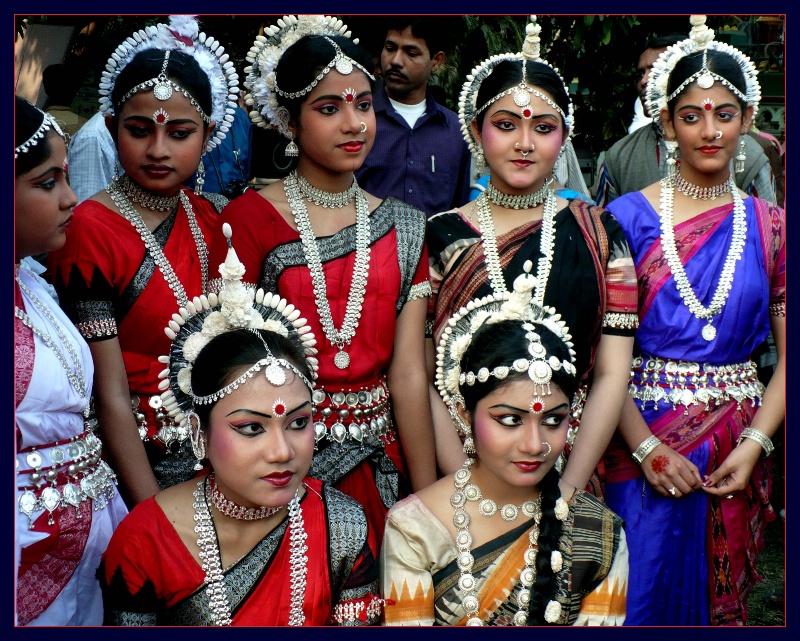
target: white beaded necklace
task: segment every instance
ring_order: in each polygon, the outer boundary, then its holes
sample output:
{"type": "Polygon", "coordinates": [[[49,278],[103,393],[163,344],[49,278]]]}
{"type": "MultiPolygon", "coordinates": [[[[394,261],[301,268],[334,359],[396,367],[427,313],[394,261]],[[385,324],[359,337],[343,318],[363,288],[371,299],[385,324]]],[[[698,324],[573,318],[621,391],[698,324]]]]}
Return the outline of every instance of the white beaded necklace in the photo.
{"type": "Polygon", "coordinates": [[[70,383],[74,390],[82,397],[87,394],[87,384],[81,360],[72,342],[45,303],[34,294],[17,275],[16,282],[22,291],[39,311],[48,321],[53,328],[61,344],[67,352],[73,364],[70,364],[65,355],[51,335],[35,325],[27,313],[15,304],[15,316],[19,319],[52,350],[63,368],[70,383]]]}
{"type": "MultiPolygon", "coordinates": [[[[553,260],[555,241],[555,230],[556,198],[552,190],[548,189],[544,199],[544,206],[540,242],[541,255],[538,262],[536,275],[537,281],[532,299],[535,304],[543,307],[544,301],[544,295],[553,260]]],[[[507,293],[497,246],[496,234],[488,196],[484,191],[478,198],[478,220],[481,233],[487,271],[492,288],[495,295],[501,295],[507,293]]]]}
{"type": "Polygon", "coordinates": [[[350,356],[344,349],[344,345],[349,345],[355,335],[363,304],[368,276],[370,259],[370,235],[369,202],[360,187],[356,193],[356,221],[355,260],[344,320],[340,331],[335,328],[327,295],[327,288],[318,245],[298,183],[296,170],[284,179],[284,191],[293,214],[303,247],[310,272],[315,295],[317,309],[324,332],[331,344],[337,347],[339,351],[334,358],[335,365],[340,369],[347,369],[350,364],[350,356]]]}
{"type": "MultiPolygon", "coordinates": [[[[189,301],[183,286],[156,239],[119,185],[119,180],[115,179],[105,188],[112,200],[122,214],[138,232],[146,248],[161,272],[181,307],[185,307],[189,301]]],[[[202,277],[202,291],[207,290],[208,268],[208,250],[203,236],[198,224],[188,197],[181,188],[179,197],[187,216],[191,232],[196,245],[201,265],[202,277]]]]}
{"type": "MultiPolygon", "coordinates": [[[[207,477],[199,480],[193,493],[194,499],[193,503],[195,527],[202,569],[206,573],[204,582],[207,586],[209,604],[213,626],[231,626],[231,611],[224,585],[221,556],[217,540],[217,536],[208,502],[209,482],[207,477]]],[[[303,609],[306,585],[307,561],[305,541],[307,537],[304,526],[298,490],[288,507],[289,513],[291,600],[288,626],[302,626],[305,620],[303,609]]]]}
{"type": "MultiPolygon", "coordinates": [[[[483,497],[479,488],[470,482],[471,476],[471,467],[475,459],[468,459],[464,466],[454,474],[454,484],[457,490],[463,493],[467,501],[475,502],[479,500],[478,511],[482,516],[491,517],[498,512],[497,504],[492,499],[483,497]]],[[[526,501],[520,506],[510,503],[505,504],[500,510],[500,517],[507,522],[514,522],[520,513],[529,518],[533,518],[541,512],[541,503],[540,499],[526,501]]]]}
{"type": "Polygon", "coordinates": [[[707,341],[713,341],[716,336],[716,329],[712,324],[713,317],[720,314],[727,300],[733,282],[736,263],[741,257],[745,246],[747,229],[744,204],[731,176],[728,180],[734,203],[733,210],[733,229],[731,243],[723,267],[716,290],[708,307],[704,307],[697,298],[689,281],[677,250],[674,231],[674,206],[675,178],[667,177],[661,180],[660,201],[661,244],[666,259],[681,297],[691,313],[697,318],[706,320],[707,324],[702,331],[702,337],[707,341]]]}
{"type": "MultiPolygon", "coordinates": [[[[483,622],[478,615],[480,610],[480,603],[477,596],[476,581],[473,574],[474,560],[471,550],[473,539],[468,529],[470,518],[466,511],[467,493],[461,489],[469,479],[470,469],[475,459],[468,459],[455,476],[454,483],[455,489],[450,501],[454,511],[453,522],[458,531],[455,541],[458,552],[456,560],[460,573],[458,585],[463,594],[462,605],[467,616],[466,626],[483,626],[483,622]]],[[[529,533],[529,545],[524,554],[525,565],[520,572],[519,582],[521,586],[516,595],[518,610],[513,617],[514,626],[523,626],[527,624],[531,593],[530,589],[536,581],[536,561],[538,550],[539,524],[541,519],[541,500],[527,502],[534,503],[533,517],[535,524],[529,533]]],[[[479,492],[477,486],[471,485],[479,492]]]]}

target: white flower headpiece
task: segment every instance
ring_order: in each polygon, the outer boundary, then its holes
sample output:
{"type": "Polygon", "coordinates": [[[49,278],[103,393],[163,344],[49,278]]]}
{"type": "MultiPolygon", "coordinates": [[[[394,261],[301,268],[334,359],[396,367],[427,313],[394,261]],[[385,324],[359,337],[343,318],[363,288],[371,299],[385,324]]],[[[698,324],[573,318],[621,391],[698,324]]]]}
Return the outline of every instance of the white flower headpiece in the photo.
{"type": "MultiPolygon", "coordinates": [[[[300,97],[311,91],[333,67],[344,75],[350,74],[354,65],[374,81],[372,74],[359,63],[345,55],[334,41],[326,38],[333,47],[334,55],[329,63],[308,86],[298,92],[286,93],[278,87],[275,70],[284,52],[305,35],[317,35],[326,36],[341,35],[351,39],[351,33],[341,20],[326,15],[290,15],[278,20],[277,24],[264,29],[264,36],[258,35],[246,57],[250,65],[244,68],[245,77],[244,84],[248,91],[245,100],[247,105],[251,107],[250,116],[254,123],[263,128],[276,127],[282,135],[289,137],[287,127],[289,119],[288,110],[279,106],[277,96],[300,97]]],[[[353,43],[358,44],[359,40],[353,37],[353,43]]]]}
{"type": "Polygon", "coordinates": [[[530,272],[533,263],[526,260],[523,273],[515,279],[512,293],[493,294],[471,301],[450,319],[437,348],[436,386],[445,403],[452,412],[454,404],[462,400],[461,387],[484,382],[491,376],[503,380],[513,371],[526,372],[535,385],[535,393],[548,393],[553,371],[562,370],[573,377],[578,374],[575,365],[576,355],[568,328],[554,308],[545,306],[541,307],[532,302],[532,296],[537,280],[530,272]],[[509,320],[522,321],[529,342],[528,349],[529,358],[518,358],[512,363],[496,366],[492,371],[482,367],[478,372],[461,372],[461,360],[469,347],[476,332],[484,325],[509,320]],[[570,360],[561,360],[555,355],[548,356],[536,329],[537,324],[544,326],[564,342],[570,355],[570,360]]]}
{"type": "Polygon", "coordinates": [[[529,85],[526,75],[526,61],[534,61],[547,65],[555,72],[564,87],[564,90],[569,99],[569,91],[558,69],[542,58],[540,54],[540,38],[541,26],[536,23],[536,16],[532,15],[526,27],[526,36],[521,52],[494,55],[475,66],[463,85],[459,100],[458,112],[462,134],[472,153],[477,154],[481,149],[473,134],[470,124],[474,118],[496,101],[506,95],[514,94],[514,101],[521,109],[522,118],[530,119],[533,114],[529,106],[531,95],[535,95],[546,102],[560,114],[564,121],[568,134],[564,141],[564,147],[574,131],[574,107],[570,99],[567,114],[546,94],[529,85]],[[518,84],[500,93],[481,106],[477,106],[477,95],[484,80],[490,76],[496,66],[505,61],[522,61],[523,80],[518,84]]]}
{"type": "Polygon", "coordinates": [[[180,427],[189,430],[187,415],[198,405],[209,404],[230,393],[263,367],[267,378],[273,385],[279,386],[285,382],[285,369],[291,370],[313,391],[313,382],[317,377],[318,363],[315,337],[305,319],[300,317],[300,311],[276,294],[266,293],[261,289],[255,291],[240,280],[246,271],[231,244],[232,230],[226,222],[222,228],[230,246],[225,261],[219,267],[222,284],[219,295],[211,293],[197,297],[174,315],[165,332],[172,342],[169,355],[158,358],[167,366],[159,375],[163,406],[180,427]],[[215,337],[225,332],[242,328],[257,330],[267,330],[300,343],[313,378],[311,382],[295,366],[284,359],[275,358],[267,348],[267,357],[260,360],[238,378],[222,389],[208,396],[194,396],[191,387],[192,367],[203,348],[215,337]]]}
{"type": "Polygon", "coordinates": [[[170,16],[168,25],[161,23],[137,31],[120,44],[108,60],[100,81],[100,111],[105,115],[114,115],[115,111],[111,98],[114,87],[120,73],[139,52],[151,49],[166,51],[180,51],[194,58],[210,80],[212,99],[212,112],[206,115],[193,96],[173,81],[157,77],[139,84],[126,94],[117,108],[135,93],[168,85],[188,98],[206,122],[216,121],[216,127],[206,146],[207,151],[213,149],[224,139],[234,120],[235,109],[238,103],[238,75],[223,46],[212,37],[200,32],[197,16],[170,16]]]}
{"type": "Polygon", "coordinates": [[[692,25],[689,38],[670,46],[662,53],[654,64],[649,76],[645,94],[645,105],[649,113],[656,116],[655,121],[662,127],[658,114],[677,96],[694,81],[702,88],[709,89],[716,81],[722,84],[748,105],[753,105],[755,117],[761,97],[760,85],[757,79],[757,70],[750,58],[734,47],[714,40],[714,31],[706,26],[706,15],[694,15],[689,17],[692,25]],[[707,56],[708,51],[717,51],[731,56],[742,70],[746,84],[746,90],[744,94],[727,79],[709,70],[707,56]],[[703,52],[703,63],[701,69],[690,76],[670,94],[667,93],[670,75],[681,58],[698,52],[703,52]]]}
{"type": "Polygon", "coordinates": [[[65,139],[65,135],[58,124],[54,117],[38,108],[34,107],[43,117],[43,121],[34,133],[22,144],[15,148],[15,159],[22,153],[28,152],[31,148],[36,146],[40,140],[44,138],[50,129],[55,130],[58,135],[65,139]]]}

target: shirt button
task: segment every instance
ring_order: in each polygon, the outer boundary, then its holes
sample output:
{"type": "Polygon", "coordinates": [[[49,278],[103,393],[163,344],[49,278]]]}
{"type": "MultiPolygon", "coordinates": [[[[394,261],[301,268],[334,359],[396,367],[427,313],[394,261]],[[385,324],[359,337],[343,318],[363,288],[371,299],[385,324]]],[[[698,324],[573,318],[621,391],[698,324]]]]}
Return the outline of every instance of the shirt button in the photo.
{"type": "Polygon", "coordinates": [[[413,165],[414,163],[414,161],[410,159],[409,162],[410,165],[413,165]]]}
{"type": "Polygon", "coordinates": [[[412,193],[413,191],[413,189],[408,189],[408,193],[412,193]]]}

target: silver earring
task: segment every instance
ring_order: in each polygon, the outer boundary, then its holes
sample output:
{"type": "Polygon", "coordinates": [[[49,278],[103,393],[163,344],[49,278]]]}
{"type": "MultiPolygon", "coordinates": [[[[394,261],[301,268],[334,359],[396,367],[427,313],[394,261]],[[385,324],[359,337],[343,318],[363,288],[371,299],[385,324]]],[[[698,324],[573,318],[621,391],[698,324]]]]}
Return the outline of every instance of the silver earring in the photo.
{"type": "Polygon", "coordinates": [[[204,164],[202,158],[198,166],[196,174],[196,181],[194,189],[194,193],[199,196],[202,195],[205,175],[205,169],[204,164]]]}
{"type": "Polygon", "coordinates": [[[299,154],[299,148],[295,142],[293,134],[289,131],[289,142],[286,147],[284,153],[286,157],[297,157],[299,154]]]}
{"type": "Polygon", "coordinates": [[[670,178],[674,178],[677,172],[677,162],[679,150],[677,141],[667,140],[665,142],[667,150],[667,176],[670,178]]]}
{"type": "Polygon", "coordinates": [[[205,441],[200,429],[200,421],[199,417],[193,410],[187,413],[187,419],[190,425],[190,439],[192,452],[197,460],[193,468],[196,471],[200,471],[203,469],[202,460],[206,458],[206,454],[205,441]],[[191,419],[196,419],[196,422],[191,419]]]}
{"type": "Polygon", "coordinates": [[[365,133],[367,130],[367,124],[364,122],[359,123],[361,124],[360,133],[365,133]]]}
{"type": "Polygon", "coordinates": [[[739,149],[738,153],[735,158],[735,162],[734,169],[737,174],[743,173],[745,169],[746,155],[746,143],[743,135],[739,143],[739,149]]]}
{"type": "Polygon", "coordinates": [[[485,158],[481,147],[479,149],[476,155],[476,167],[479,172],[483,171],[485,167],[485,158]]]}

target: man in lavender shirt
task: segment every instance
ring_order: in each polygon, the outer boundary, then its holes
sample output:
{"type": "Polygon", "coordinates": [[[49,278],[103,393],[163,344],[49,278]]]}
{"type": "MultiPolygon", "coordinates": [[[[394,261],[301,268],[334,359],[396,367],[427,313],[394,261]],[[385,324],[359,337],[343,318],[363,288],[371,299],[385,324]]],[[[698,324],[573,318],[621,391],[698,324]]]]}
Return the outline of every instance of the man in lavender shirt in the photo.
{"type": "Polygon", "coordinates": [[[428,216],[457,207],[468,201],[471,159],[469,150],[461,134],[458,118],[454,112],[436,102],[428,86],[430,75],[444,63],[445,55],[441,41],[452,28],[452,18],[413,16],[390,17],[380,57],[382,79],[377,84],[373,101],[377,124],[375,143],[362,167],[356,173],[357,181],[365,190],[381,198],[392,196],[424,211],[428,216]]]}

